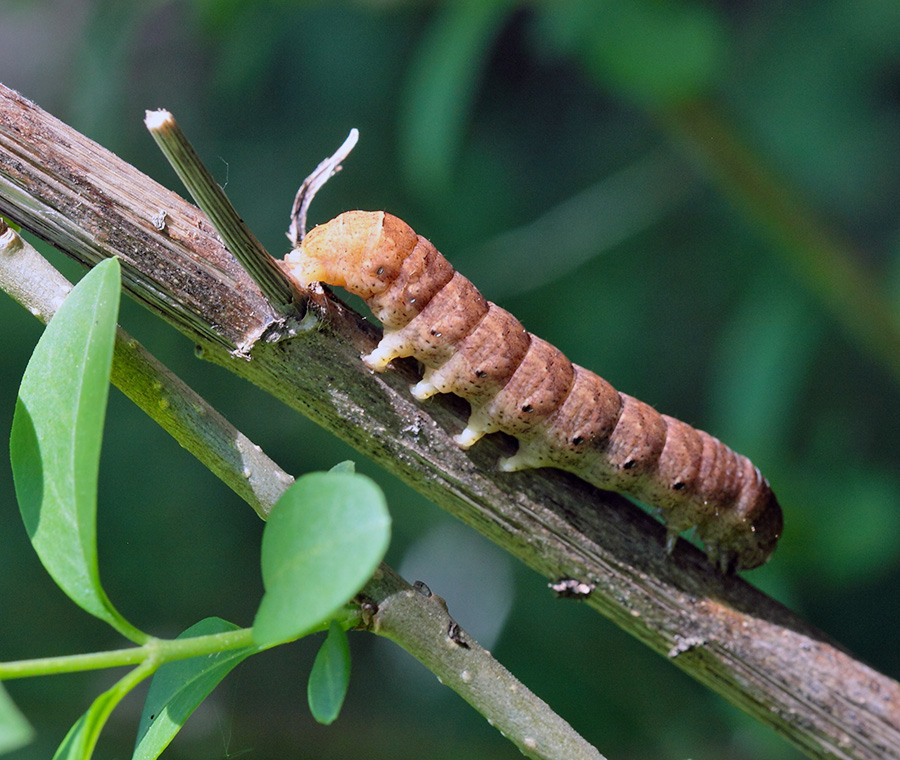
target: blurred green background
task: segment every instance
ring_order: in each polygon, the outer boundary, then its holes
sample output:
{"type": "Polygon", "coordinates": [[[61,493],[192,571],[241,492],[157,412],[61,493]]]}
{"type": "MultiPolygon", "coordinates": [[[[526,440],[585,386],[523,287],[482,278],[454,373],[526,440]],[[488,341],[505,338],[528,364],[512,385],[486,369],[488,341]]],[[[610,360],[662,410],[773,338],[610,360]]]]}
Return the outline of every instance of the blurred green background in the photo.
{"type": "MultiPolygon", "coordinates": [[[[786,532],[772,563],[747,576],[882,671],[900,677],[900,539],[900,356],[889,349],[900,323],[900,140],[900,7],[895,0],[843,0],[683,3],[562,1],[364,2],[6,0],[0,7],[0,80],[170,187],[184,192],[142,126],[145,108],[170,108],[253,230],[273,253],[283,253],[291,201],[300,180],[356,126],[362,135],[357,150],[312,206],[312,221],[321,222],[348,208],[388,209],[428,237],[491,298],[513,311],[529,328],[628,392],[727,441],[767,472],[785,508],[786,532]],[[808,212],[828,223],[812,230],[854,242],[843,277],[827,267],[829,237],[804,260],[794,232],[776,228],[774,212],[747,213],[740,183],[717,179],[737,137],[750,151],[743,159],[765,166],[797,206],[783,221],[789,227],[808,212]],[[828,293],[843,292],[857,268],[873,276],[838,307],[828,293]],[[883,324],[864,317],[874,302],[888,304],[883,324]],[[713,131],[698,130],[695,114],[715,115],[713,131]]],[[[798,758],[798,752],[583,606],[553,599],[544,581],[374,467],[356,459],[387,491],[396,527],[388,562],[445,597],[458,621],[610,758],[798,758]]],[[[111,398],[101,475],[101,569],[108,592],[126,616],[157,635],[173,635],[207,614],[249,625],[261,592],[257,557],[261,525],[252,512],[115,391],[111,398]]],[[[245,662],[200,709],[167,753],[169,758],[515,758],[519,752],[406,655],[372,636],[353,635],[354,674],[345,711],[332,728],[315,725],[305,705],[305,680],[317,641],[282,648],[245,662]]],[[[5,449],[19,379],[42,327],[16,304],[1,296],[0,442],[0,660],[120,647],[124,642],[74,607],[52,584],[30,550],[15,504],[5,449]]],[[[123,304],[122,323],[293,474],[332,466],[355,453],[245,383],[195,359],[189,342],[131,302],[123,304]]],[[[10,683],[9,692],[39,730],[38,741],[14,758],[48,758],[70,725],[114,675],[99,673],[10,683]]],[[[134,697],[115,711],[97,756],[129,757],[141,703],[134,697]]],[[[71,278],[79,267],[47,251],[71,278]]]]}

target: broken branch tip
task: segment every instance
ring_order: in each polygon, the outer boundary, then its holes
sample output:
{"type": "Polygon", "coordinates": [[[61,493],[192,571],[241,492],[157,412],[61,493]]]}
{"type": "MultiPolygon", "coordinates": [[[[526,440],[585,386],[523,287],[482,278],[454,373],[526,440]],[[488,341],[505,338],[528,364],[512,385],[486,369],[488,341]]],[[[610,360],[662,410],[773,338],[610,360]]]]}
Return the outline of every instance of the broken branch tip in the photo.
{"type": "Polygon", "coordinates": [[[157,131],[163,129],[170,128],[174,123],[174,118],[169,110],[163,109],[145,110],[145,124],[150,131],[157,131]]]}

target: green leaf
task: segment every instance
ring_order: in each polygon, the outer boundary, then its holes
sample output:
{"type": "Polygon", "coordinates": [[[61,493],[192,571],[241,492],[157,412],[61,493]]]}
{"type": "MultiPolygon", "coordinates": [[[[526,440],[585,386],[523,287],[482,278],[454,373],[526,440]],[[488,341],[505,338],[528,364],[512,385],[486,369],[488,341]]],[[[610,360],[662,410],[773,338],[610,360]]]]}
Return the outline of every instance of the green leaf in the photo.
{"type": "Polygon", "coordinates": [[[330,468],[329,472],[350,473],[355,473],[355,462],[352,460],[345,460],[336,464],[330,468]]]}
{"type": "Polygon", "coordinates": [[[332,621],[326,638],[315,659],[308,683],[308,701],[311,712],[316,721],[328,726],[337,718],[346,695],[350,676],[350,652],[346,634],[337,621],[332,621]]]}
{"type": "Polygon", "coordinates": [[[706,4],[688,2],[661,3],[650,0],[576,0],[565,3],[551,3],[543,5],[541,39],[550,41],[562,54],[569,56],[576,51],[590,73],[610,87],[650,107],[662,107],[703,94],[717,82],[725,66],[728,50],[726,29],[720,14],[706,4]]]}
{"type": "MultiPolygon", "coordinates": [[[[250,655],[259,650],[255,647],[245,647],[167,663],[159,668],[151,683],[141,718],[132,760],[155,760],[169,744],[195,709],[234,668],[250,655]]],[[[188,628],[177,638],[182,639],[239,630],[238,626],[218,618],[207,618],[188,628]]]]}
{"type": "Polygon", "coordinates": [[[262,549],[262,570],[265,593],[253,626],[254,641],[267,645],[290,640],[309,632],[334,616],[374,573],[388,546],[390,531],[390,520],[383,493],[371,480],[362,475],[335,472],[302,475],[283,495],[273,509],[263,534],[262,549]]]}
{"type": "Polygon", "coordinates": [[[112,605],[101,586],[97,562],[96,515],[98,470],[120,293],[120,271],[118,261],[111,258],[97,265],[71,292],[45,330],[26,368],[15,410],[10,441],[10,453],[16,493],[24,524],[37,554],[52,578],[77,605],[108,623],[133,640],[142,643],[148,638],[125,621],[112,605]]]}
{"type": "Polygon", "coordinates": [[[432,191],[433,196],[447,183],[462,140],[480,79],[496,36],[515,6],[508,0],[459,0],[440,9],[426,33],[421,35],[409,67],[410,79],[403,95],[403,108],[400,119],[401,143],[406,172],[411,183],[420,191],[432,191]]]}
{"type": "Polygon", "coordinates": [[[743,302],[738,303],[719,343],[715,369],[709,383],[712,414],[710,429],[736,449],[747,454],[767,473],[766,462],[758,461],[753,452],[768,452],[776,464],[791,455],[794,445],[787,427],[792,411],[798,407],[814,362],[820,351],[824,326],[806,300],[787,290],[791,286],[782,279],[764,273],[745,285],[743,302]]]}
{"type": "Polygon", "coordinates": [[[131,690],[152,673],[156,667],[154,663],[147,661],[129,672],[111,688],[96,698],[88,710],[71,728],[54,755],[53,760],[90,760],[100,734],[111,712],[131,690]]]}
{"type": "Polygon", "coordinates": [[[34,732],[27,720],[18,709],[0,683],[0,754],[8,753],[27,745],[33,738],[34,732]]]}

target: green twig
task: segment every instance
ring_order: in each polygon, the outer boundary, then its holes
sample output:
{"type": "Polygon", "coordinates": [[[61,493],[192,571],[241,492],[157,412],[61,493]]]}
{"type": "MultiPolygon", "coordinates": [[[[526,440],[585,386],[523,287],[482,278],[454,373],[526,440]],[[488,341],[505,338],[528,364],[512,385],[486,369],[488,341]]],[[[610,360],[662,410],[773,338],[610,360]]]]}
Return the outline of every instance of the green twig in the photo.
{"type": "Polygon", "coordinates": [[[520,682],[458,625],[449,614],[446,602],[423,585],[411,586],[393,572],[383,572],[367,586],[365,592],[372,595],[372,613],[366,621],[366,627],[402,647],[440,677],[442,684],[454,690],[477,710],[527,757],[537,760],[604,760],[598,750],[587,742],[543,701],[520,682]]]}
{"type": "Polygon", "coordinates": [[[29,677],[86,671],[134,665],[151,660],[158,664],[245,647],[254,646],[251,628],[237,630],[191,638],[166,640],[152,639],[142,646],[110,651],[23,660],[0,664],[0,681],[29,677]]]}

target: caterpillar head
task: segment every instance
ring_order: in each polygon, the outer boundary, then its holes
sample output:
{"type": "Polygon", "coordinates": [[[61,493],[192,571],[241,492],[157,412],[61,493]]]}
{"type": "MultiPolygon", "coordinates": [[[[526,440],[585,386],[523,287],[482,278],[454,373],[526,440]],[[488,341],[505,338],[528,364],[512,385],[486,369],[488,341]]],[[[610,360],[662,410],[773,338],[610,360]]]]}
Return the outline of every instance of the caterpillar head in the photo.
{"type": "Polygon", "coordinates": [[[296,282],[305,287],[314,282],[320,282],[340,287],[365,299],[372,298],[385,290],[397,277],[403,262],[416,246],[417,235],[406,223],[392,215],[382,212],[348,211],[330,221],[311,230],[304,238],[299,248],[289,253],[284,260],[285,269],[296,282]]]}

